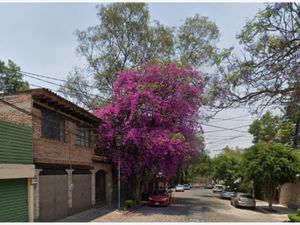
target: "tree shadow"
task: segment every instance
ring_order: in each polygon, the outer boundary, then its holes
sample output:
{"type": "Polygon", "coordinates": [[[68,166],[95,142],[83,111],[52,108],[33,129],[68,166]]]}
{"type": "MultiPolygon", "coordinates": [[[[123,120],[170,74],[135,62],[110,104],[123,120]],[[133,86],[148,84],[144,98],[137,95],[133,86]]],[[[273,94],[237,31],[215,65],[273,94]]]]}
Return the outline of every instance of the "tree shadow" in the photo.
{"type": "Polygon", "coordinates": [[[268,206],[256,206],[255,211],[257,211],[267,214],[277,214],[281,215],[285,214],[294,213],[296,212],[296,210],[290,209],[286,207],[280,206],[276,206],[276,205],[272,207],[272,210],[269,209],[268,206]]]}

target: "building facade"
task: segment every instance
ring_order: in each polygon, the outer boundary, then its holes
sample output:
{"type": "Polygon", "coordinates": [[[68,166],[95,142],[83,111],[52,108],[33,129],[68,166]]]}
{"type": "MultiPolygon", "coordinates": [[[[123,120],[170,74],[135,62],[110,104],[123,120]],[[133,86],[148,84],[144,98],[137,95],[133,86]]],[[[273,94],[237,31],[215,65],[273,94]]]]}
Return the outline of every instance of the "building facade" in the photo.
{"type": "Polygon", "coordinates": [[[32,144],[32,130],[30,127],[20,126],[0,120],[0,222],[33,222],[34,218],[34,205],[33,196],[34,188],[32,182],[35,171],[33,163],[32,144]]]}
{"type": "Polygon", "coordinates": [[[33,159],[35,167],[34,182],[33,188],[34,194],[34,221],[56,221],[70,215],[75,214],[96,205],[111,203],[112,196],[112,178],[111,165],[106,158],[95,153],[96,145],[96,138],[94,129],[100,122],[98,118],[83,109],[50,91],[46,89],[35,89],[23,92],[12,95],[4,95],[5,104],[0,102],[0,119],[13,122],[14,123],[32,128],[33,159]]]}

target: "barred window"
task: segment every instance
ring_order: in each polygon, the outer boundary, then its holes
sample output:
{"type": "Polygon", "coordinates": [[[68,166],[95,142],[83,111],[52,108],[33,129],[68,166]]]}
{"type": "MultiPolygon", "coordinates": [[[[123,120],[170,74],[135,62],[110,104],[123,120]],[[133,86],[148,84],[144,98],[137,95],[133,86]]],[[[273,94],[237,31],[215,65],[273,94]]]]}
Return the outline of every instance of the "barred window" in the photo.
{"type": "Polygon", "coordinates": [[[78,125],[77,124],[76,131],[76,145],[82,146],[85,147],[90,147],[90,129],[81,127],[78,125]]]}
{"type": "Polygon", "coordinates": [[[43,109],[42,112],[42,137],[61,141],[65,141],[65,119],[58,115],[52,111],[47,109],[43,109]]]}

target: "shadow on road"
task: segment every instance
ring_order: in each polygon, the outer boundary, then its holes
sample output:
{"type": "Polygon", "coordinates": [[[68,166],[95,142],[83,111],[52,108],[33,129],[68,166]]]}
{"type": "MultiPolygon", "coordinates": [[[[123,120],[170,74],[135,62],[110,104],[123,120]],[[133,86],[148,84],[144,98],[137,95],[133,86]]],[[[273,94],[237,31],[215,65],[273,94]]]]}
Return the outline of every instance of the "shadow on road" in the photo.
{"type": "Polygon", "coordinates": [[[98,208],[92,208],[88,210],[82,212],[65,218],[57,222],[88,222],[93,221],[93,220],[103,216],[112,212],[117,209],[114,207],[102,206],[104,207],[98,208]]]}

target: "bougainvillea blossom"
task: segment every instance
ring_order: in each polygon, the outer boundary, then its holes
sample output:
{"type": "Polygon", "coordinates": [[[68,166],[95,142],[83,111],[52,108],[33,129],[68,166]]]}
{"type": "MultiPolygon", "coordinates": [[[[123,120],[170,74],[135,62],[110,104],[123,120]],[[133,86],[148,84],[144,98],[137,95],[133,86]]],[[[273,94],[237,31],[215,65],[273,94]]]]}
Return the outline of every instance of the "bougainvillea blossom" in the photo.
{"type": "Polygon", "coordinates": [[[117,78],[113,86],[113,102],[94,111],[95,115],[100,118],[102,122],[98,128],[98,132],[100,137],[100,147],[107,156],[111,157],[112,161],[116,163],[120,160],[122,174],[126,177],[134,174],[143,172],[145,169],[154,173],[161,172],[167,177],[175,176],[178,165],[188,157],[192,155],[196,150],[193,137],[199,130],[200,126],[197,121],[203,93],[203,84],[202,77],[190,67],[182,67],[172,64],[151,66],[144,64],[138,69],[128,71],[119,73],[117,78]]]}

